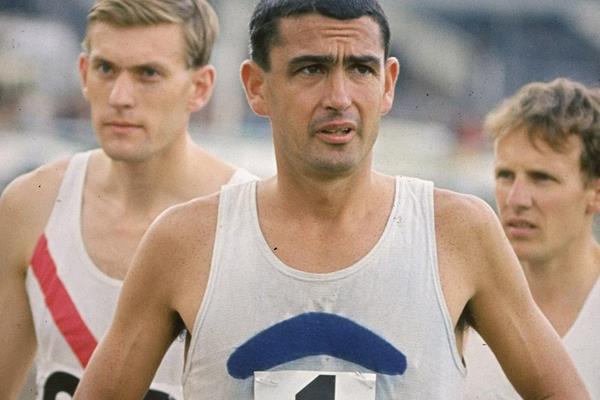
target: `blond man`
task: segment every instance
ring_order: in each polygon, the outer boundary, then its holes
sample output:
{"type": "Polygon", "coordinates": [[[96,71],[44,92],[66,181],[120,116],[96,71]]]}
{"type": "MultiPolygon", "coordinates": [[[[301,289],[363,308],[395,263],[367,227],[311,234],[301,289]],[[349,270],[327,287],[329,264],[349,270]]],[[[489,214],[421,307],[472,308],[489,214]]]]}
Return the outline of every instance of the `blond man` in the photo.
{"type": "MultiPolygon", "coordinates": [[[[204,107],[209,100],[214,86],[215,70],[208,62],[218,28],[217,16],[204,0],[98,0],[91,8],[84,45],[79,64],[83,93],[90,105],[92,126],[101,148],[49,164],[18,178],[7,187],[0,202],[0,399],[14,399],[35,356],[37,398],[54,399],[66,393],[72,395],[97,343],[108,328],[129,263],[141,237],[158,214],[170,206],[217,191],[222,185],[252,179],[251,175],[210,155],[191,140],[188,130],[190,115],[204,107]]],[[[146,399],[181,398],[180,376],[183,366],[183,341],[175,340],[154,378],[146,399]]],[[[172,331],[174,339],[181,332],[172,331]]]]}

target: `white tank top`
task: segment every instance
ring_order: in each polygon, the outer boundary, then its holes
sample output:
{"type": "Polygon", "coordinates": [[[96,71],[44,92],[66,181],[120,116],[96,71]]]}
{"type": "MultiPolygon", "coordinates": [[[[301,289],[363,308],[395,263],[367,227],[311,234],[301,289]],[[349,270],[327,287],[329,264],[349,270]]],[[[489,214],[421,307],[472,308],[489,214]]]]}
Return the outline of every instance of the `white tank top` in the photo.
{"type": "MultiPolygon", "coordinates": [[[[600,400],[600,347],[599,343],[600,331],[600,278],[595,284],[574,323],[562,339],[563,344],[571,357],[580,375],[584,381],[591,395],[592,400],[600,400]]],[[[506,377],[495,357],[483,339],[472,329],[466,344],[464,356],[468,367],[468,374],[466,382],[465,400],[516,400],[521,399],[506,377]]]]}
{"type": "MultiPolygon", "coordinates": [[[[65,394],[72,395],[93,350],[110,325],[123,281],[107,276],[95,266],[85,249],[80,222],[84,184],[90,152],[75,154],[69,163],[49,220],[35,250],[27,276],[26,283],[37,339],[36,370],[37,399],[64,399],[65,394]]],[[[183,367],[184,341],[181,334],[167,352],[156,374],[146,399],[182,399],[181,378],[183,367]]],[[[232,178],[233,182],[245,181],[253,176],[244,170],[236,172],[232,178]]]]}
{"type": "Polygon", "coordinates": [[[344,388],[347,376],[328,378],[342,371],[368,385],[373,374],[376,383],[369,388],[377,400],[444,399],[461,399],[465,370],[456,347],[453,326],[442,294],[437,266],[433,206],[433,185],[429,182],[406,178],[396,178],[395,201],[385,228],[378,242],[365,257],[349,267],[333,273],[321,274],[303,272],[285,265],[268,245],[260,229],[257,213],[255,182],[222,189],[211,269],[205,294],[194,326],[183,379],[185,399],[338,399],[367,397],[340,397],[342,392],[351,392],[351,382],[344,388]],[[300,393],[305,386],[292,388],[287,384],[306,373],[325,379],[319,382],[335,382],[335,396],[303,397],[300,393]],[[264,387],[275,393],[269,398],[264,387]]]}

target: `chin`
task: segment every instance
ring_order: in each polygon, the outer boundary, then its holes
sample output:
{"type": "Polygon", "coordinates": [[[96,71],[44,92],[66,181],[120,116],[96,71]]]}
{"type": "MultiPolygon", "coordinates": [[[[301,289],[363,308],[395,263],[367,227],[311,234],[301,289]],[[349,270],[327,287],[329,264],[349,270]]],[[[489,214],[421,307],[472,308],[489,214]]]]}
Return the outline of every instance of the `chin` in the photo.
{"type": "Polygon", "coordinates": [[[147,157],[138,149],[129,149],[119,148],[103,147],[105,154],[111,159],[115,161],[130,162],[139,162],[144,161],[147,157]]]}
{"type": "Polygon", "coordinates": [[[358,164],[355,160],[351,159],[316,159],[312,164],[314,169],[325,173],[338,174],[342,174],[350,172],[357,168],[358,164]]]}
{"type": "Polygon", "coordinates": [[[539,249],[527,249],[515,247],[515,252],[519,260],[523,264],[537,264],[542,263],[546,261],[547,257],[545,253],[539,249]]]}

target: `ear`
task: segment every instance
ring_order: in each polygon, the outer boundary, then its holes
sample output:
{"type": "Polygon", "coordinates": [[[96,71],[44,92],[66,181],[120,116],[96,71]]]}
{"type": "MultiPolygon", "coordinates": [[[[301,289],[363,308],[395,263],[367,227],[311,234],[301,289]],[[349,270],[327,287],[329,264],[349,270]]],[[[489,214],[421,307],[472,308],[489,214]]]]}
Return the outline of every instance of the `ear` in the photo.
{"type": "Polygon", "coordinates": [[[256,114],[260,116],[269,116],[269,111],[268,103],[266,100],[266,93],[265,76],[266,72],[257,64],[250,60],[245,60],[241,66],[240,73],[247,100],[249,105],[256,114]]]}
{"type": "Polygon", "coordinates": [[[386,61],[384,68],[384,78],[385,76],[383,99],[380,112],[382,116],[383,115],[387,114],[392,107],[394,99],[395,89],[400,69],[400,65],[398,60],[394,57],[389,57],[386,61]]]}
{"type": "Polygon", "coordinates": [[[193,70],[192,75],[192,80],[193,90],[188,103],[188,110],[191,112],[195,112],[200,110],[207,104],[211,97],[213,92],[216,78],[216,71],[213,65],[204,65],[193,70]]]}
{"type": "Polygon", "coordinates": [[[78,61],[78,68],[81,82],[82,92],[85,99],[88,100],[88,96],[87,83],[89,63],[89,58],[87,54],[82,52],[79,56],[78,61]]]}
{"type": "Polygon", "coordinates": [[[590,213],[595,214],[600,213],[600,178],[594,178],[590,184],[592,192],[592,197],[590,202],[588,205],[587,209],[590,213]]]}

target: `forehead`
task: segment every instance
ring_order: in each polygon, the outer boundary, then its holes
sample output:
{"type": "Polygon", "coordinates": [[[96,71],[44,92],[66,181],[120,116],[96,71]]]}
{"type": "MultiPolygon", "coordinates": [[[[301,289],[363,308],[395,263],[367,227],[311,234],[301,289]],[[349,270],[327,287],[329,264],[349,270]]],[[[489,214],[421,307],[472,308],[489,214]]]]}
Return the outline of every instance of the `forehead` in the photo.
{"type": "Polygon", "coordinates": [[[95,22],[89,30],[90,47],[89,51],[92,58],[97,57],[124,64],[157,63],[164,63],[185,61],[185,42],[182,30],[179,25],[169,23],[145,26],[120,27],[101,22],[95,22]]]}
{"type": "Polygon", "coordinates": [[[383,41],[379,26],[375,20],[368,16],[347,20],[339,20],[316,14],[309,14],[298,16],[282,18],[278,24],[279,40],[273,47],[274,51],[278,49],[290,52],[323,53],[337,53],[341,51],[364,55],[370,55],[382,57],[384,52],[383,41]]]}
{"type": "Polygon", "coordinates": [[[522,131],[516,131],[508,134],[496,140],[494,145],[496,158],[496,163],[511,162],[517,162],[526,166],[550,168],[558,167],[563,168],[574,168],[579,171],[580,157],[583,148],[581,140],[578,136],[574,135],[569,136],[561,149],[557,151],[541,138],[530,139],[526,132],[522,131]]]}

